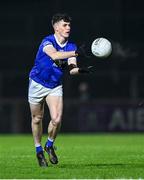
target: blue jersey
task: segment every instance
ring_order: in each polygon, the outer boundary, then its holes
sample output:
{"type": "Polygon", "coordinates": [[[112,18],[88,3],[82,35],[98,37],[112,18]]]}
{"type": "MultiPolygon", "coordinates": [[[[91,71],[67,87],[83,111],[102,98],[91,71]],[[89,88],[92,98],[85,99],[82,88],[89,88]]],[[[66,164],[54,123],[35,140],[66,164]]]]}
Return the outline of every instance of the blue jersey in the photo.
{"type": "Polygon", "coordinates": [[[66,63],[68,59],[58,60],[55,61],[51,59],[51,57],[46,54],[43,50],[44,47],[48,45],[53,45],[54,48],[58,51],[75,51],[77,48],[75,44],[70,42],[66,42],[63,46],[58,43],[54,35],[49,35],[43,39],[40,45],[36,56],[34,65],[30,73],[29,77],[38,83],[48,88],[54,88],[62,84],[62,79],[64,71],[61,65],[60,66],[60,62],[64,62],[66,63]]]}

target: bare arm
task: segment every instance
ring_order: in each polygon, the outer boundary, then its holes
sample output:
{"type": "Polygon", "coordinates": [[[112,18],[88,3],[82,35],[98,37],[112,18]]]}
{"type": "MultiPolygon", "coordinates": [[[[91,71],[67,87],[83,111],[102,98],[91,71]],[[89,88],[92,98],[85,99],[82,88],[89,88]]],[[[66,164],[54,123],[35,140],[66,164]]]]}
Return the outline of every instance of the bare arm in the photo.
{"type": "Polygon", "coordinates": [[[78,55],[74,52],[76,51],[64,51],[66,52],[57,51],[52,45],[48,45],[44,47],[43,50],[43,51],[55,61],[56,60],[69,58],[74,57],[75,57],[78,55]]]}
{"type": "Polygon", "coordinates": [[[69,70],[71,75],[75,75],[81,73],[79,74],[83,73],[81,74],[86,73],[91,73],[95,72],[95,66],[90,66],[81,68],[77,67],[77,61],[75,57],[71,58],[69,58],[68,61],[69,70]]]}
{"type": "Polygon", "coordinates": [[[89,73],[89,68],[78,68],[77,65],[77,61],[76,57],[79,55],[74,51],[69,51],[65,52],[57,51],[52,45],[48,45],[44,47],[43,50],[47,55],[51,57],[54,61],[59,60],[65,59],[68,58],[68,62],[69,70],[71,75],[75,75],[81,73],[89,73]]]}
{"type": "Polygon", "coordinates": [[[70,67],[69,70],[69,71],[71,75],[75,75],[79,73],[79,68],[77,66],[77,62],[75,57],[71,58],[69,58],[68,61],[68,66],[70,67]]]}

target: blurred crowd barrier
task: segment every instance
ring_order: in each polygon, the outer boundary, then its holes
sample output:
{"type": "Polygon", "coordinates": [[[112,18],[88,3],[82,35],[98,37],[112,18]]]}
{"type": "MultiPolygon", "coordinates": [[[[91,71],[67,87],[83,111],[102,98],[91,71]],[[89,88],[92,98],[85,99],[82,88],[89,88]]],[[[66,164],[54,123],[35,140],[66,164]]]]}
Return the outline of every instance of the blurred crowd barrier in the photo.
{"type": "MultiPolygon", "coordinates": [[[[144,131],[144,109],[143,102],[138,100],[133,101],[127,100],[110,100],[112,99],[99,100],[83,101],[76,99],[64,99],[64,112],[62,125],[61,132],[122,132],[140,132],[144,131]]],[[[31,133],[31,118],[29,109],[29,105],[25,99],[1,99],[0,104],[0,114],[1,120],[0,133],[31,133]]],[[[46,113],[44,117],[43,124],[45,134],[47,130],[47,125],[50,118],[48,109],[45,106],[45,111],[46,113]]]]}

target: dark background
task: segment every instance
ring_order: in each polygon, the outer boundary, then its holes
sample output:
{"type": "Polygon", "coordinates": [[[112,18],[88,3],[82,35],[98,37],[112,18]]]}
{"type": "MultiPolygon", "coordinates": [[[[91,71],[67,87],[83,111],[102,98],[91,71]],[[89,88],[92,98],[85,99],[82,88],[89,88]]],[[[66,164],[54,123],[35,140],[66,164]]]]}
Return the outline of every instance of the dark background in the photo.
{"type": "MultiPolygon", "coordinates": [[[[82,94],[85,93],[87,102],[94,101],[98,101],[96,100],[107,102],[123,100],[129,103],[130,101],[143,103],[144,93],[144,20],[144,2],[141,0],[100,0],[79,1],[57,0],[23,0],[19,1],[13,0],[0,1],[0,104],[1,102],[0,111],[2,125],[0,131],[3,132],[30,132],[30,116],[27,101],[28,77],[29,72],[33,64],[37,49],[43,37],[53,32],[51,25],[51,19],[53,14],[59,12],[66,12],[73,18],[72,27],[71,39],[77,43],[78,45],[84,42],[89,46],[94,39],[98,37],[106,37],[112,42],[113,48],[113,52],[110,58],[104,60],[93,57],[89,59],[79,59],[79,66],[95,65],[97,68],[96,74],[89,75],[70,77],[67,71],[64,80],[64,98],[69,105],[75,98],[77,104],[81,103],[82,94]],[[83,82],[86,86],[86,90],[80,87],[83,82]],[[21,122],[19,126],[17,122],[23,116],[22,124],[21,122]],[[13,125],[14,119],[17,119],[15,124],[13,125]]],[[[74,126],[74,128],[71,122],[71,126],[70,130],[79,129],[74,126]]],[[[69,113],[65,113],[66,119],[69,117],[69,113]]],[[[73,109],[72,105],[69,109],[73,109]]],[[[68,129],[66,125],[64,129],[68,129]]]]}

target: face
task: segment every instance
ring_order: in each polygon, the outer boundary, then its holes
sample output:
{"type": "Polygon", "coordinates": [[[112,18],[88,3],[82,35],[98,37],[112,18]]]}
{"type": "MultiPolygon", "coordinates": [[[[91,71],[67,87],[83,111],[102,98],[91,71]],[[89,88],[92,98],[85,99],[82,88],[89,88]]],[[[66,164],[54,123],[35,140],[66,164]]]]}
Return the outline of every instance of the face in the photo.
{"type": "Polygon", "coordinates": [[[54,28],[55,32],[59,34],[60,36],[64,38],[68,38],[70,34],[71,26],[70,22],[65,22],[62,20],[60,21],[56,23],[55,22],[54,28]]]}

